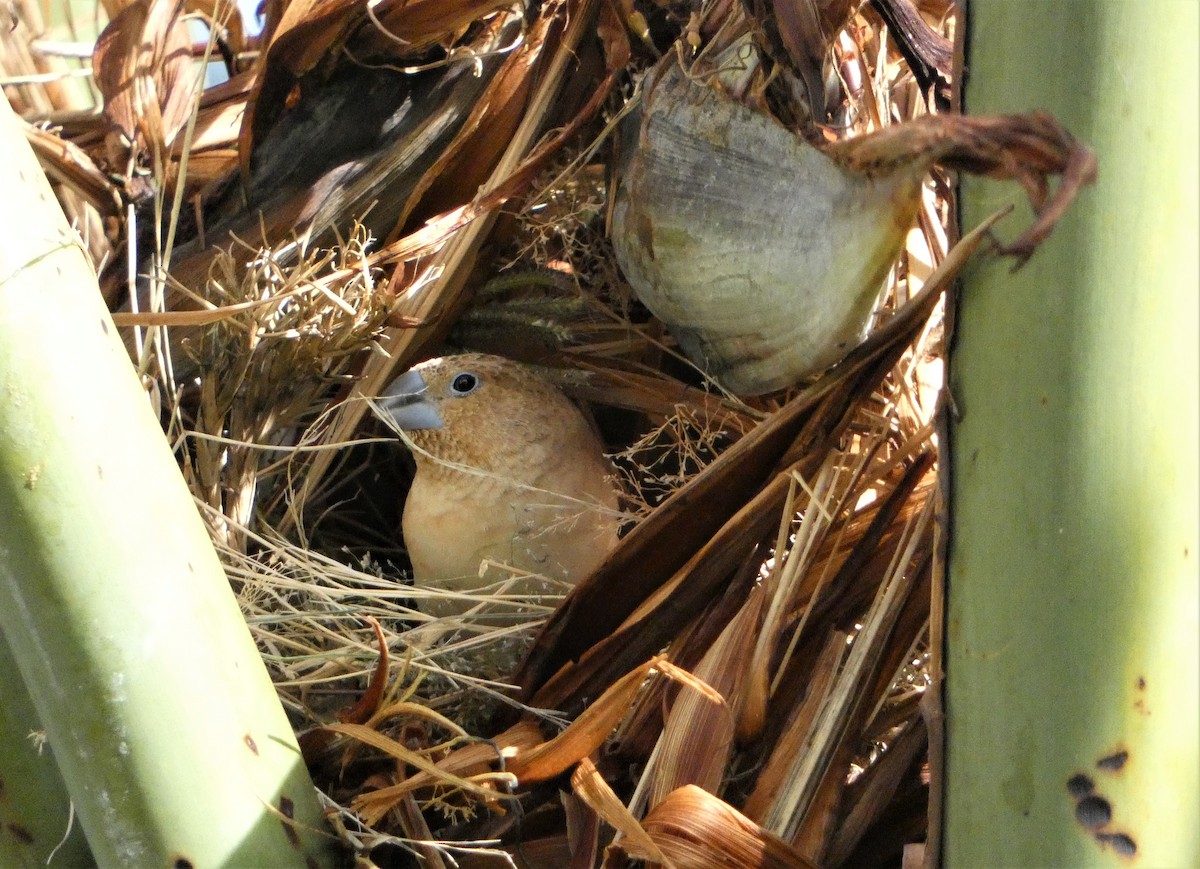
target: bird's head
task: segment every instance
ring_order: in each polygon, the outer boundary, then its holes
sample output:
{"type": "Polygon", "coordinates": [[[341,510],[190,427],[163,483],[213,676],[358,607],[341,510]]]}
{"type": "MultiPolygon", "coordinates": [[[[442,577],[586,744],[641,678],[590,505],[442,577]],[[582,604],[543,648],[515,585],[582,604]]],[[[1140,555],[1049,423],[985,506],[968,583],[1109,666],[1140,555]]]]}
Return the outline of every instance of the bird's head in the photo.
{"type": "Polygon", "coordinates": [[[561,435],[578,438],[580,428],[588,425],[578,410],[559,390],[537,377],[529,368],[511,360],[487,354],[470,353],[430,359],[403,373],[389,385],[376,404],[386,420],[405,432],[417,446],[437,457],[487,469],[495,465],[495,451],[519,452],[536,443],[544,447],[561,435]]]}

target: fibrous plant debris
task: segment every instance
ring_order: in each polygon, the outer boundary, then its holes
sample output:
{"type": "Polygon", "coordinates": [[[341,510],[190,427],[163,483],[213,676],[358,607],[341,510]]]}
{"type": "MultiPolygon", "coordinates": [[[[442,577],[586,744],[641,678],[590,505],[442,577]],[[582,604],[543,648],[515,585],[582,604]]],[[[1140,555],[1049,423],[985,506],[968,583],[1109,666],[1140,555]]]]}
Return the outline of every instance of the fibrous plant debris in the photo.
{"type": "MultiPolygon", "coordinates": [[[[742,39],[756,63],[733,97],[869,174],[882,166],[845,143],[946,108],[955,13],[950,3],[883,0],[804,7],[780,3],[441,0],[266,4],[257,34],[229,3],[106,2],[107,30],[81,20],[51,40],[36,5],[16,3],[16,29],[0,34],[5,90],[97,267],[103,289],[163,422],[342,838],[365,865],[609,865],[637,860],[676,866],[747,865],[893,866],[904,845],[924,840],[928,779],[922,772],[937,706],[921,699],[938,678],[935,594],[942,293],[991,228],[955,242],[951,177],[938,166],[917,183],[916,218],[882,288],[867,341],[826,373],[752,399],[731,394],[706,377],[625,283],[608,239],[616,127],[638,100],[641,77],[656,64],[674,63],[710,88],[720,73],[697,63],[742,39]],[[530,363],[589,409],[618,464],[628,521],[617,552],[564,600],[527,601],[507,622],[430,618],[408,582],[398,517],[412,470],[392,436],[370,423],[369,402],[396,373],[449,347],[503,353],[530,363]],[[98,44],[94,73],[73,59],[98,44]],[[203,61],[226,79],[203,88],[203,61]]],[[[1042,117],[1019,129],[1020,142],[957,163],[1022,179],[1044,219],[1015,253],[1026,257],[1094,167],[1064,139],[1073,163],[1044,158],[1057,125],[1042,117]],[[1058,195],[1044,187],[1048,173],[1068,175],[1058,195]]]]}

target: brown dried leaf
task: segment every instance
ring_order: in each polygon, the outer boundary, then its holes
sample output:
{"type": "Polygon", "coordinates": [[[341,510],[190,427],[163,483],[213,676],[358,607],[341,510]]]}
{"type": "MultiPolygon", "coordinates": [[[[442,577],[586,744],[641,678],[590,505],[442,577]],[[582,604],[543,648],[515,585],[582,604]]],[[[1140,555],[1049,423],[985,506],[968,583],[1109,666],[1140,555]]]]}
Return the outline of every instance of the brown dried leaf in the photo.
{"type": "MultiPolygon", "coordinates": [[[[576,794],[563,791],[560,796],[565,818],[565,836],[569,850],[569,869],[590,869],[595,866],[599,855],[600,818],[594,810],[576,794]]],[[[561,866],[568,861],[562,860],[554,865],[561,866]]]]}
{"type": "Polygon", "coordinates": [[[131,144],[135,152],[166,152],[187,121],[195,82],[190,43],[185,24],[180,18],[184,0],[135,0],[112,20],[98,38],[93,58],[96,84],[105,98],[104,113],[124,141],[110,141],[110,156],[119,162],[124,151],[131,144]]]}
{"type": "MultiPolygon", "coordinates": [[[[416,206],[416,200],[421,197],[420,210],[414,218],[447,210],[472,200],[495,165],[519,123],[534,81],[535,64],[532,59],[538,56],[547,40],[554,42],[557,37],[549,25],[561,26],[562,21],[543,17],[527,30],[519,50],[512,52],[508,61],[496,75],[463,128],[415,191],[402,217],[387,242],[395,241],[416,206]]],[[[609,90],[614,76],[624,68],[630,57],[629,43],[610,6],[601,3],[596,28],[604,48],[606,78],[599,88],[594,88],[589,76],[588,85],[594,94],[572,125],[576,125],[592,116],[609,90]]],[[[566,69],[559,67],[559,79],[566,79],[566,69]]],[[[451,9],[450,3],[438,8],[451,9]]],[[[412,6],[405,8],[406,17],[412,6]]]]}
{"type": "Polygon", "coordinates": [[[908,171],[921,176],[934,164],[997,178],[1015,180],[1022,184],[1038,218],[1016,241],[999,250],[1016,258],[1019,268],[1048,236],[1083,186],[1095,183],[1098,162],[1094,153],[1070,134],[1054,117],[1044,111],[1027,114],[974,117],[958,115],[927,115],[906,123],[891,126],[866,136],[834,143],[823,151],[851,170],[872,176],[908,171]],[[1060,181],[1052,195],[1049,191],[1049,178],[1059,174],[1060,181]]]}
{"type": "Polygon", "coordinates": [[[268,9],[268,19],[262,42],[267,46],[261,57],[259,72],[248,97],[239,135],[238,146],[243,175],[248,178],[250,173],[250,161],[255,147],[286,107],[290,93],[300,77],[312,70],[342,38],[349,22],[360,22],[366,14],[364,0],[295,0],[282,9],[282,16],[276,23],[273,16],[280,7],[274,5],[268,9]]]}
{"type": "MultiPolygon", "coordinates": [[[[651,784],[648,804],[652,809],[672,792],[685,785],[695,785],[715,794],[726,775],[728,761],[734,745],[735,721],[728,704],[716,705],[692,691],[680,694],[671,708],[653,762],[647,771],[651,784]]],[[[695,669],[694,674],[726,697],[737,697],[750,660],[764,599],[761,589],[752,589],[748,602],[731,621],[695,669]]]]}
{"type": "Polygon", "coordinates": [[[90,203],[103,216],[113,216],[120,213],[120,201],[115,187],[106,174],[97,167],[90,156],[75,144],[45,130],[40,129],[18,119],[29,143],[38,159],[39,163],[50,179],[69,186],[90,203]]]}
{"type": "Polygon", "coordinates": [[[835,676],[842,664],[847,650],[847,635],[840,631],[833,631],[827,640],[815,667],[803,703],[796,709],[783,734],[776,743],[773,753],[764,765],[753,790],[743,807],[747,817],[761,821],[776,798],[790,770],[789,758],[795,757],[800,750],[816,716],[832,687],[835,676]]]}
{"type": "MultiPolygon", "coordinates": [[[[202,96],[190,145],[192,155],[205,150],[223,148],[233,149],[236,145],[247,98],[254,83],[256,74],[253,70],[238,74],[225,82],[206,89],[202,96]]],[[[177,138],[174,153],[176,157],[180,155],[184,142],[177,138]]]]}
{"type": "Polygon", "coordinates": [[[654,670],[698,692],[712,703],[723,706],[724,698],[701,680],[671,664],[661,657],[655,657],[619,679],[561,733],[549,741],[530,750],[518,753],[508,764],[508,769],[524,784],[545,780],[564,771],[599,748],[628,711],[644,681],[654,670]]]}
{"type": "Polygon", "coordinates": [[[394,226],[385,238],[385,244],[396,241],[408,224],[470,202],[493,171],[521,120],[533,83],[536,60],[542,53],[549,29],[550,19],[539,19],[526,35],[520,47],[508,55],[478,99],[462,127],[414,187],[394,226]]]}
{"type": "MultiPolygon", "coordinates": [[[[949,81],[953,70],[953,44],[939,32],[930,27],[911,0],[874,0],[871,6],[881,17],[900,52],[908,63],[922,91],[926,92],[934,86],[948,101],[950,85],[949,81]]],[[[935,11],[934,18],[941,17],[935,11]]]]}
{"type": "Polygon", "coordinates": [[[383,0],[374,9],[378,39],[401,43],[414,49],[420,49],[433,44],[444,43],[458,39],[472,23],[514,5],[510,0],[428,0],[383,0]]]}
{"type": "Polygon", "coordinates": [[[582,758],[572,775],[571,782],[574,792],[601,818],[620,833],[624,838],[621,843],[622,848],[631,855],[655,863],[670,865],[669,862],[637,820],[605,781],[589,758],[582,758]]]}
{"type": "Polygon", "coordinates": [[[759,39],[777,62],[785,60],[805,84],[813,119],[820,123],[824,122],[826,114],[824,73],[833,40],[843,28],[855,5],[851,0],[753,0],[747,4],[760,34],[759,39]]]}
{"type": "Polygon", "coordinates": [[[499,0],[461,0],[451,3],[441,0],[371,3],[360,0],[295,0],[285,8],[277,25],[266,35],[269,40],[261,73],[248,103],[240,138],[243,171],[248,174],[252,152],[279,116],[298,81],[324,64],[348,63],[344,52],[361,63],[369,59],[403,66],[406,58],[416,61],[428,46],[456,41],[471,23],[513,5],[499,0]]]}
{"type": "Polygon", "coordinates": [[[688,785],[673,792],[643,820],[642,825],[667,860],[678,869],[740,869],[751,866],[761,869],[817,869],[802,854],[752,821],[722,800],[697,787],[688,785]]]}

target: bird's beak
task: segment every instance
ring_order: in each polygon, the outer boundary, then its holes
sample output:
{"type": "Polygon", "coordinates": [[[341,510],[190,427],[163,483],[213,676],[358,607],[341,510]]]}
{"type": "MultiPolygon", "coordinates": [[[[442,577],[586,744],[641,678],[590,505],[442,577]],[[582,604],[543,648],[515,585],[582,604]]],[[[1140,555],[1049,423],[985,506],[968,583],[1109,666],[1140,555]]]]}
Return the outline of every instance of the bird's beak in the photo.
{"type": "Polygon", "coordinates": [[[441,428],[444,423],[438,410],[434,404],[427,400],[427,386],[419,371],[409,370],[400,376],[389,385],[380,398],[378,405],[402,430],[424,430],[441,428]]]}

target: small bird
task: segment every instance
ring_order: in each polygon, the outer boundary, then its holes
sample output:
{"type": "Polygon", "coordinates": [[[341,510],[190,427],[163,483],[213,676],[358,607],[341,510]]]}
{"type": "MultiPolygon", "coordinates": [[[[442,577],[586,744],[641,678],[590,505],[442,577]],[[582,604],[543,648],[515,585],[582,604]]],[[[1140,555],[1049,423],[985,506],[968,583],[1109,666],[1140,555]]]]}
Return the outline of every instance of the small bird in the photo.
{"type": "MultiPolygon", "coordinates": [[[[577,582],[598,566],[616,542],[621,517],[613,474],[599,438],[580,410],[561,392],[518,363],[498,356],[473,353],[430,359],[403,373],[387,387],[377,406],[410,439],[416,471],[403,512],[402,533],[411,560],[415,585],[469,593],[489,584],[480,565],[494,561],[551,580],[577,582]]],[[[462,614],[474,602],[441,596],[422,599],[420,609],[434,616],[462,614]]],[[[549,583],[523,579],[511,592],[531,594],[544,590],[549,583]]]]}

